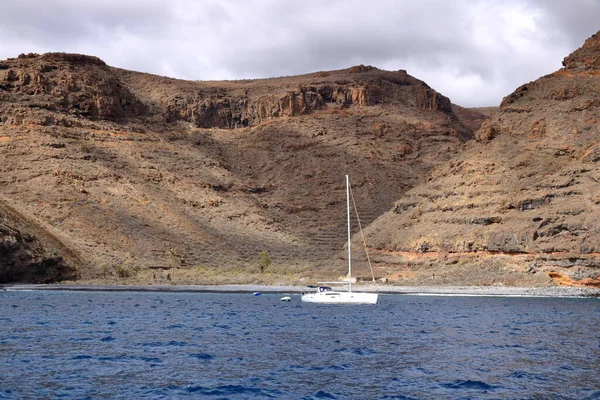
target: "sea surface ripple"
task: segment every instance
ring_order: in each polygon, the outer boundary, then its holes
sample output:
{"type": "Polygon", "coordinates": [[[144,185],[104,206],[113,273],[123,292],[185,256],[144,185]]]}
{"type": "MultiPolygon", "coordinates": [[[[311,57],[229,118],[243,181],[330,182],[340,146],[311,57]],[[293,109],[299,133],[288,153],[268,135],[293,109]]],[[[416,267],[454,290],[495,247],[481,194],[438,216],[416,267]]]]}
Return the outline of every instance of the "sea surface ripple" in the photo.
{"type": "Polygon", "coordinates": [[[88,399],[108,398],[315,399],[600,399],[600,299],[461,297],[382,295],[377,306],[343,306],[303,304],[296,294],[289,303],[279,301],[281,295],[185,293],[0,291],[0,399],[45,398],[88,399]]]}

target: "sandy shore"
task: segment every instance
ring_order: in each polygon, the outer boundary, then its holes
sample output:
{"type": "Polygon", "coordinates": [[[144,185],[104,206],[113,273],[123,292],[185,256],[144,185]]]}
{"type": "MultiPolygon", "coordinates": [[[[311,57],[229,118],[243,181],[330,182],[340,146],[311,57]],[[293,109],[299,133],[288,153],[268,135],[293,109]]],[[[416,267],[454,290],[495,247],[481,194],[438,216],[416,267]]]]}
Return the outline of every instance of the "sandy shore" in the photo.
{"type": "MultiPolygon", "coordinates": [[[[492,286],[379,286],[360,285],[355,287],[355,291],[376,292],[383,294],[412,295],[466,296],[485,296],[548,297],[600,297],[600,289],[577,287],[514,287],[492,286]]],[[[274,286],[252,285],[122,285],[91,285],[69,284],[12,284],[10,285],[0,285],[0,290],[17,291],[40,290],[85,291],[132,291],[155,292],[201,292],[224,293],[251,293],[255,292],[281,294],[295,294],[312,290],[302,286],[274,286]]]]}

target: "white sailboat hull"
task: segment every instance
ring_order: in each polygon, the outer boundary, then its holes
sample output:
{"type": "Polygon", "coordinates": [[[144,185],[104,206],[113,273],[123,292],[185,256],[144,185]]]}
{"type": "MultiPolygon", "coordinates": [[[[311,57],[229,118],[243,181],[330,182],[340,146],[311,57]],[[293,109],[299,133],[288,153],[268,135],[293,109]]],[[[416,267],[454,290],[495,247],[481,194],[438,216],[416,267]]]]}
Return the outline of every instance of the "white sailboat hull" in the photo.
{"type": "Polygon", "coordinates": [[[301,301],[311,303],[334,304],[376,304],[378,300],[378,293],[350,292],[345,292],[330,291],[326,292],[305,293],[301,297],[301,301]]]}

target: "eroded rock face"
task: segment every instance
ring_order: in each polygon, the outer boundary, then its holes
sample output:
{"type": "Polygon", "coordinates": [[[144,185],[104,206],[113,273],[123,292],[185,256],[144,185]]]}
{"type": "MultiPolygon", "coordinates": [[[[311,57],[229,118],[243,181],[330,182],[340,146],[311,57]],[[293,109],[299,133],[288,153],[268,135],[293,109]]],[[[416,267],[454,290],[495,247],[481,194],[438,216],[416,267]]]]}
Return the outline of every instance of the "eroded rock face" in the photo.
{"type": "Polygon", "coordinates": [[[351,87],[339,85],[325,84],[314,86],[302,86],[295,88],[290,88],[284,93],[277,95],[267,95],[254,98],[248,95],[238,98],[231,96],[224,98],[200,98],[196,101],[181,99],[172,100],[167,103],[165,117],[168,123],[179,120],[193,122],[196,126],[206,128],[233,128],[255,126],[262,122],[276,118],[297,116],[309,114],[322,109],[330,105],[341,108],[349,107],[353,105],[362,107],[387,102],[402,102],[424,111],[441,111],[451,113],[450,100],[434,91],[423,86],[413,87],[405,93],[396,86],[377,83],[366,83],[360,87],[351,87]]]}
{"type": "Polygon", "coordinates": [[[132,74],[127,71],[118,70],[122,80],[137,93],[138,97],[149,96],[163,114],[166,122],[186,121],[203,128],[222,128],[227,129],[252,126],[277,118],[306,115],[327,108],[369,107],[379,104],[400,104],[423,111],[441,111],[452,115],[452,110],[450,100],[403,71],[392,72],[379,70],[373,67],[358,66],[345,70],[324,72],[294,77],[265,80],[219,82],[188,82],[137,74],[132,74]],[[168,92],[147,90],[151,84],[159,84],[170,88],[168,92]]]}
{"type": "MultiPolygon", "coordinates": [[[[229,129],[242,127],[255,126],[263,122],[274,118],[298,116],[311,113],[325,107],[327,102],[332,102],[332,97],[324,97],[314,88],[301,88],[296,91],[290,91],[281,97],[271,96],[263,96],[256,99],[252,99],[246,95],[240,98],[231,97],[223,98],[208,98],[195,100],[187,99],[175,99],[168,102],[165,107],[165,118],[167,122],[184,121],[189,121],[202,128],[222,128],[229,129]]],[[[352,105],[352,100],[335,92],[336,98],[335,102],[340,101],[340,104],[352,105]]]]}
{"type": "Polygon", "coordinates": [[[0,98],[4,103],[0,110],[0,122],[16,125],[32,123],[40,125],[54,125],[66,120],[62,114],[75,118],[117,121],[129,117],[140,115],[144,112],[144,107],[122,84],[107,65],[100,58],[76,54],[56,53],[49,53],[41,55],[34,54],[22,55],[18,58],[0,61],[0,98]],[[28,109],[10,107],[10,103],[17,104],[23,101],[28,101],[28,109]]]}
{"type": "Polygon", "coordinates": [[[22,282],[39,283],[56,282],[77,277],[77,272],[73,265],[67,262],[59,252],[53,251],[44,246],[37,237],[23,230],[24,226],[15,218],[13,213],[9,212],[3,203],[0,203],[0,283],[22,282]]]}
{"type": "Polygon", "coordinates": [[[379,259],[383,265],[417,265],[422,277],[431,278],[431,270],[440,269],[435,275],[468,274],[481,284],[509,283],[518,281],[553,284],[548,274],[559,273],[585,284],[600,275],[600,156],[600,54],[599,37],[597,33],[585,42],[584,46],[564,59],[565,68],[522,86],[504,99],[499,112],[483,123],[476,135],[478,142],[472,144],[456,159],[431,171],[427,183],[412,190],[395,204],[393,210],[380,218],[368,228],[369,243],[382,252],[379,259]],[[496,267],[495,273],[484,273],[487,264],[496,267]],[[435,264],[427,254],[435,254],[435,264]]]}
{"type": "Polygon", "coordinates": [[[575,51],[564,59],[562,63],[566,70],[575,71],[587,71],[591,73],[598,71],[600,63],[600,33],[596,33],[585,41],[584,45],[579,49],[575,51]]]}

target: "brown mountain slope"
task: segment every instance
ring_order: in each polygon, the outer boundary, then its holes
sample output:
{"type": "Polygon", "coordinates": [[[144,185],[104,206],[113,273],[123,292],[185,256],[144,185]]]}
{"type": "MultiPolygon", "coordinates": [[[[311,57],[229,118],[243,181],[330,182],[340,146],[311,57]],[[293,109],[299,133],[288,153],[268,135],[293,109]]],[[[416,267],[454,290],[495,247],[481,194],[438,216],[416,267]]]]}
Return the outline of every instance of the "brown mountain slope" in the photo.
{"type": "MultiPolygon", "coordinates": [[[[178,80],[111,68],[95,57],[56,53],[26,56],[0,61],[0,198],[18,206],[22,216],[52,230],[64,245],[81,260],[78,273],[84,278],[126,276],[139,269],[138,279],[154,275],[154,268],[220,268],[230,274],[257,270],[258,254],[264,249],[271,253],[274,265],[283,275],[313,267],[333,275],[332,266],[344,264],[339,258],[344,241],[344,173],[351,175],[364,226],[389,208],[403,192],[421,182],[429,170],[456,155],[473,133],[453,114],[450,101],[404,71],[392,72],[361,66],[345,70],[274,79],[228,82],[194,82],[178,80]]],[[[201,284],[205,278],[180,272],[176,275],[201,284]]],[[[245,276],[238,279],[264,279],[245,276]]]]}
{"type": "Polygon", "coordinates": [[[430,172],[427,183],[408,192],[386,213],[368,228],[368,242],[378,249],[376,259],[383,270],[417,281],[481,284],[505,283],[510,284],[550,284],[550,277],[567,276],[588,284],[599,284],[600,264],[600,170],[600,34],[596,34],[586,41],[583,47],[565,58],[563,69],[522,86],[503,100],[500,112],[484,123],[477,135],[480,143],[473,143],[458,157],[430,172]]]}

